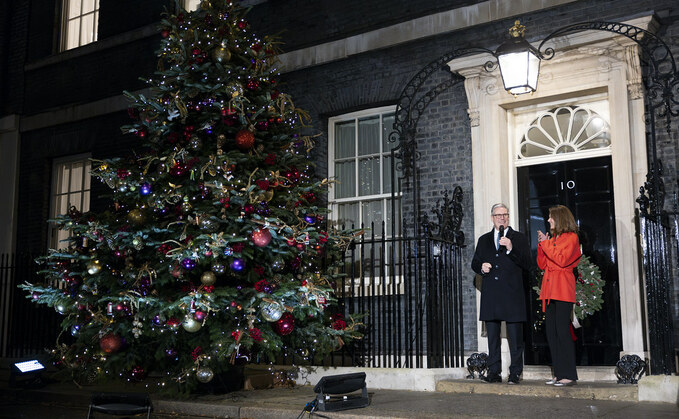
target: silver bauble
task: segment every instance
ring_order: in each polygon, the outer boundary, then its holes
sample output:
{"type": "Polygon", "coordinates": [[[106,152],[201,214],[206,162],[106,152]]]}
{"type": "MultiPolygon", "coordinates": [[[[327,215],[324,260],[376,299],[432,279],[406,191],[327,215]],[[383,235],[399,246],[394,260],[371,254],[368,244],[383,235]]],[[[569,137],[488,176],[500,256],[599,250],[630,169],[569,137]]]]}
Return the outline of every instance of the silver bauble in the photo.
{"type": "Polygon", "coordinates": [[[262,317],[267,321],[271,322],[275,322],[279,320],[282,316],[283,312],[283,307],[280,303],[276,302],[264,302],[260,305],[262,317]]]}
{"type": "Polygon", "coordinates": [[[274,272],[281,272],[285,267],[285,262],[283,258],[279,257],[275,257],[271,263],[271,267],[274,272]]]}
{"type": "Polygon", "coordinates": [[[216,218],[212,217],[205,217],[200,219],[200,229],[205,232],[210,233],[216,232],[219,228],[219,222],[216,218]]]}
{"type": "Polygon", "coordinates": [[[201,367],[197,369],[196,374],[196,378],[199,382],[203,383],[207,383],[211,381],[213,379],[214,375],[213,371],[210,368],[206,367],[201,367]]]}
{"type": "Polygon", "coordinates": [[[192,333],[196,332],[200,330],[202,326],[200,322],[196,321],[192,316],[186,316],[183,321],[182,324],[183,328],[187,331],[192,333]]]}

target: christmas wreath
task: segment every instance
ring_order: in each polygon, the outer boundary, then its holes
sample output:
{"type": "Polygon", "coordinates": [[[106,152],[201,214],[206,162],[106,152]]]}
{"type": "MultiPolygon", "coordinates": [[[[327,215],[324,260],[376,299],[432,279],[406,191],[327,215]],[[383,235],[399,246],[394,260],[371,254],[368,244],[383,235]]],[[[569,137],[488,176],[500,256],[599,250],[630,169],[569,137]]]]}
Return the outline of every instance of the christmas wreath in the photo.
{"type": "MultiPolygon", "coordinates": [[[[593,314],[601,309],[603,304],[603,289],[605,282],[602,278],[600,268],[592,262],[583,254],[576,268],[576,302],[574,306],[574,312],[577,319],[581,320],[593,314]]],[[[539,284],[543,276],[543,270],[538,270],[538,282],[539,284]]],[[[533,287],[539,298],[540,290],[540,286],[538,285],[533,287]]]]}

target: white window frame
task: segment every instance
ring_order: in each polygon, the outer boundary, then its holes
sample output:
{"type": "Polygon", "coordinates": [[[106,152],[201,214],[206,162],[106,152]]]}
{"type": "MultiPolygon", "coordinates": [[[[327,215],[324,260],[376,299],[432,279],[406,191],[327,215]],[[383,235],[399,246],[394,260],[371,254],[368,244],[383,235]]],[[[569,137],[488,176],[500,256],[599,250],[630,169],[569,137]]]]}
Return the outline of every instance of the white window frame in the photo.
{"type": "MultiPolygon", "coordinates": [[[[90,159],[91,155],[87,153],[55,159],[52,166],[52,179],[50,195],[50,219],[53,219],[62,214],[63,205],[59,205],[64,197],[68,200],[66,204],[66,212],[71,206],[75,206],[78,211],[84,212],[89,211],[90,207],[91,193],[91,163],[90,159]],[[76,179],[75,186],[72,178],[75,165],[82,164],[82,170],[79,181],[76,179]],[[60,175],[65,171],[67,172],[67,177],[60,175]],[[74,197],[79,202],[73,202],[74,197]]],[[[65,240],[70,236],[69,230],[61,230],[53,223],[49,223],[48,247],[52,249],[66,248],[65,240]]]]}
{"type": "MultiPolygon", "coordinates": [[[[377,116],[381,117],[390,113],[395,113],[396,108],[392,105],[387,107],[375,108],[346,114],[339,116],[329,118],[328,123],[328,134],[329,138],[328,147],[328,172],[331,179],[336,180],[335,167],[335,125],[342,122],[355,121],[356,125],[356,130],[358,131],[358,121],[364,118],[377,116]]],[[[329,189],[329,203],[331,211],[331,220],[336,223],[338,214],[337,209],[337,204],[354,203],[359,203],[365,201],[383,200],[383,211],[386,223],[387,199],[391,198],[391,192],[383,193],[384,179],[384,172],[381,160],[380,163],[380,193],[377,194],[358,196],[359,168],[358,160],[359,162],[358,150],[356,150],[353,157],[355,161],[356,196],[344,198],[335,198],[335,189],[332,185],[329,189]]],[[[379,155],[383,157],[389,154],[382,149],[384,140],[380,138],[380,152],[369,155],[363,155],[362,158],[379,155]]],[[[360,228],[360,222],[363,211],[361,205],[359,205],[358,218],[356,228],[360,228]]],[[[384,135],[384,130],[380,129],[380,136],[384,135]]],[[[356,147],[358,147],[358,141],[356,141],[356,147]]],[[[402,195],[397,192],[396,196],[402,195]]],[[[355,137],[358,138],[358,132],[355,137]]],[[[390,126],[388,131],[391,132],[390,126]]],[[[348,228],[352,227],[347,225],[348,228]]]]}
{"type": "MultiPolygon", "coordinates": [[[[329,189],[328,202],[331,222],[339,228],[338,221],[338,204],[358,203],[358,219],[355,228],[360,228],[363,214],[362,202],[380,200],[382,204],[383,219],[387,229],[387,211],[390,211],[390,204],[389,200],[392,196],[391,192],[384,192],[384,174],[383,157],[391,153],[383,149],[384,141],[383,135],[388,135],[393,131],[391,126],[385,131],[382,120],[383,116],[390,114],[395,114],[396,106],[385,106],[387,107],[374,108],[345,114],[328,119],[328,171],[330,179],[336,180],[335,165],[335,126],[340,123],[351,121],[355,121],[356,137],[354,159],[355,180],[356,184],[355,196],[344,198],[335,198],[335,189],[332,184],[329,189]],[[359,159],[378,155],[382,157],[380,161],[380,193],[369,195],[359,195],[359,159]],[[380,116],[380,152],[358,156],[358,137],[359,119],[380,116]]],[[[366,280],[370,275],[361,261],[357,261],[360,274],[353,279],[353,283],[344,284],[347,295],[364,296],[372,295],[393,294],[388,261],[384,260],[381,267],[375,270],[376,276],[372,282],[366,280]],[[382,289],[382,279],[379,275],[381,269],[385,269],[386,277],[386,294],[382,289]],[[363,287],[360,286],[363,277],[363,287]]],[[[396,220],[397,232],[385,232],[384,236],[387,241],[397,236],[401,219],[396,220]]],[[[403,294],[403,277],[399,275],[395,279],[397,286],[397,294],[403,294]]],[[[367,237],[371,237],[370,226],[366,224],[364,233],[367,237]]],[[[381,238],[381,233],[375,232],[376,239],[381,238]]],[[[400,197],[402,192],[397,192],[395,196],[400,197]]],[[[398,184],[392,184],[391,188],[396,188],[398,184]]],[[[400,217],[400,211],[397,211],[396,217],[400,217]]],[[[345,228],[352,228],[349,224],[345,228]]]]}
{"type": "Polygon", "coordinates": [[[100,0],[62,0],[61,40],[60,51],[65,51],[79,47],[94,42],[98,41],[99,15],[99,6],[100,0]],[[83,22],[92,18],[92,32],[88,34],[83,32],[83,22]],[[72,6],[78,9],[73,16],[69,16],[69,12],[72,6]],[[90,4],[92,9],[84,10],[84,4],[90,4]]]}
{"type": "Polygon", "coordinates": [[[182,0],[182,6],[184,10],[189,11],[193,11],[197,10],[200,5],[202,1],[203,0],[182,0]]]}

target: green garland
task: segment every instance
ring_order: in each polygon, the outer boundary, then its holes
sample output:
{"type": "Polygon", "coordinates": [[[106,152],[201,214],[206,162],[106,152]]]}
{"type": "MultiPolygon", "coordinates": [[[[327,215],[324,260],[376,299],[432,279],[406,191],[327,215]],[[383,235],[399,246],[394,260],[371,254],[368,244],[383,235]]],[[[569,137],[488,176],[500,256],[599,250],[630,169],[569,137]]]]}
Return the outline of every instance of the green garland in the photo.
{"type": "MultiPolygon", "coordinates": [[[[574,306],[574,312],[576,317],[581,320],[593,314],[601,309],[603,304],[603,289],[605,282],[602,278],[600,269],[583,254],[577,266],[578,277],[576,279],[576,302],[574,306]]],[[[540,285],[543,274],[543,270],[538,270],[538,285],[533,287],[539,298],[540,292],[540,285]]]]}

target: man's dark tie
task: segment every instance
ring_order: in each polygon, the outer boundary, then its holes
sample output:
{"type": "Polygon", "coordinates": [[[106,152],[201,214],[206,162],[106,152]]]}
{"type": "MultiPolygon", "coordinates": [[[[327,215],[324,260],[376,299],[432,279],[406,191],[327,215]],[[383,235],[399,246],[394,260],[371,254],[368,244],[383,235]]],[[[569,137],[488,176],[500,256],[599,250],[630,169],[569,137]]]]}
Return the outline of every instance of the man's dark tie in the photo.
{"type": "Polygon", "coordinates": [[[499,249],[500,244],[499,243],[501,235],[498,232],[497,236],[496,245],[496,250],[500,250],[499,249]]]}

